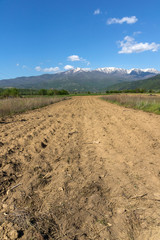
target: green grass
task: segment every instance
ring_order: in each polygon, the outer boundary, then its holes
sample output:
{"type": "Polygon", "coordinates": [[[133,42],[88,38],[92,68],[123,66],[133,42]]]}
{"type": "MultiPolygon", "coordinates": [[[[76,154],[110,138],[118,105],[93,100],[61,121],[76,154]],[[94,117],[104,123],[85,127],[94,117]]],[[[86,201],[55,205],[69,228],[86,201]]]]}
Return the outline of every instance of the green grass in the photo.
{"type": "Polygon", "coordinates": [[[102,99],[109,101],[109,102],[117,104],[123,106],[136,109],[142,110],[147,112],[151,112],[156,114],[160,114],[160,96],[158,95],[153,95],[137,94],[133,95],[123,94],[112,94],[114,95],[104,96],[102,99]]]}

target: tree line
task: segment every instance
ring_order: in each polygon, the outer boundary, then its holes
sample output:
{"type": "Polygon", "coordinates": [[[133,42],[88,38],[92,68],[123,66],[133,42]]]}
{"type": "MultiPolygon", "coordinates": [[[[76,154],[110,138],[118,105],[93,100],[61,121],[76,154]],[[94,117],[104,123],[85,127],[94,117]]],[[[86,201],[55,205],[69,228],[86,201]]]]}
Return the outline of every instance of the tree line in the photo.
{"type": "Polygon", "coordinates": [[[9,88],[5,89],[0,89],[0,95],[2,98],[9,97],[21,97],[27,95],[44,95],[48,96],[61,95],[67,95],[70,93],[66,90],[62,89],[63,90],[49,89],[50,90],[44,89],[37,90],[31,89],[22,89],[12,88],[9,88]]]}
{"type": "Polygon", "coordinates": [[[158,91],[151,89],[148,90],[144,89],[137,88],[135,89],[131,89],[117,90],[107,90],[106,92],[107,94],[118,93],[160,93],[160,91],[158,91]]]}
{"type": "MultiPolygon", "coordinates": [[[[40,95],[41,96],[46,96],[63,95],[69,95],[69,93],[67,90],[61,89],[63,90],[51,89],[41,89],[37,90],[33,89],[24,89],[10,88],[2,89],[1,87],[0,92],[0,98],[15,97],[32,96],[40,95]]],[[[136,88],[138,89],[133,89],[115,90],[106,90],[105,94],[122,93],[160,93],[160,91],[156,91],[151,89],[150,90],[142,89],[136,88]]],[[[87,94],[91,94],[93,93],[89,91],[85,93],[87,94]]],[[[98,93],[101,94],[103,93],[98,93]]]]}

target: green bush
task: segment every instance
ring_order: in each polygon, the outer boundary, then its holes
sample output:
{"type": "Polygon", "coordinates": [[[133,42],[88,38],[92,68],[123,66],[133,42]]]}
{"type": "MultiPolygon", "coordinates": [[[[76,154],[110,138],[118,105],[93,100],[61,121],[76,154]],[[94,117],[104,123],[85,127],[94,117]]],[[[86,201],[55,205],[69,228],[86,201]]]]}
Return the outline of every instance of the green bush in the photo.
{"type": "Polygon", "coordinates": [[[58,94],[56,95],[69,95],[69,92],[67,90],[61,89],[63,90],[58,90],[58,94]]]}
{"type": "Polygon", "coordinates": [[[50,95],[48,96],[57,95],[69,95],[69,92],[67,90],[61,89],[63,90],[49,89],[50,90],[44,89],[40,89],[38,92],[39,95],[50,95]]]}
{"type": "Polygon", "coordinates": [[[39,95],[47,95],[47,90],[45,89],[40,89],[38,92],[39,95]]]}
{"type": "Polygon", "coordinates": [[[50,89],[48,90],[47,91],[47,95],[52,96],[55,94],[54,91],[55,90],[50,89]]]}
{"type": "Polygon", "coordinates": [[[11,89],[6,89],[0,94],[4,97],[18,97],[19,96],[19,92],[18,89],[14,88],[9,88],[11,89]]]}

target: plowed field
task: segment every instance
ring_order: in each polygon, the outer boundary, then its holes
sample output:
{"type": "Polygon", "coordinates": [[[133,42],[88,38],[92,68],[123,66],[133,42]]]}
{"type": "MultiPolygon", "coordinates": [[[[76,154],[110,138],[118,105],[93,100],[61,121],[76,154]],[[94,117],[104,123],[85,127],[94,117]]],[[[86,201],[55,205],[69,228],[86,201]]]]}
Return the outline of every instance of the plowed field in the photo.
{"type": "Polygon", "coordinates": [[[160,240],[160,116],[135,110],[129,109],[108,103],[96,97],[90,97],[77,97],[36,110],[8,118],[0,122],[0,240],[11,239],[34,240],[38,239],[87,240],[160,240]]]}

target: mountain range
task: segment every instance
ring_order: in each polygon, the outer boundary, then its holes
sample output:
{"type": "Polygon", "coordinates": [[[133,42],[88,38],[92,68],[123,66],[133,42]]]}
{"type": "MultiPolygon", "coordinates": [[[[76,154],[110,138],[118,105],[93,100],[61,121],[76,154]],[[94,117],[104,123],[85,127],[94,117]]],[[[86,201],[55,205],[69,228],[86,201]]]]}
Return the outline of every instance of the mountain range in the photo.
{"type": "Polygon", "coordinates": [[[127,82],[113,85],[107,88],[109,89],[106,90],[130,90],[138,88],[138,89],[153,90],[160,90],[160,74],[153,77],[149,78],[148,78],[144,80],[140,80],[131,82],[127,82]]]}
{"type": "Polygon", "coordinates": [[[160,72],[155,69],[132,69],[126,70],[128,69],[109,67],[99,68],[92,70],[85,68],[79,68],[68,70],[70,71],[61,72],[54,74],[45,74],[37,76],[25,77],[21,77],[10,79],[0,80],[0,88],[14,87],[18,88],[39,89],[43,88],[48,89],[52,88],[59,89],[65,89],[69,91],[76,91],[80,92],[89,91],[96,92],[100,91],[104,91],[112,86],[112,85],[124,83],[130,83],[134,82],[138,80],[143,80],[148,78],[153,77],[160,73],[160,72]]]}

